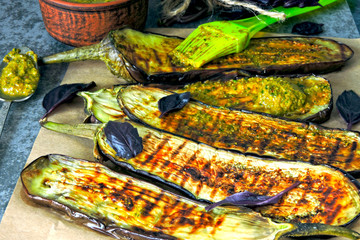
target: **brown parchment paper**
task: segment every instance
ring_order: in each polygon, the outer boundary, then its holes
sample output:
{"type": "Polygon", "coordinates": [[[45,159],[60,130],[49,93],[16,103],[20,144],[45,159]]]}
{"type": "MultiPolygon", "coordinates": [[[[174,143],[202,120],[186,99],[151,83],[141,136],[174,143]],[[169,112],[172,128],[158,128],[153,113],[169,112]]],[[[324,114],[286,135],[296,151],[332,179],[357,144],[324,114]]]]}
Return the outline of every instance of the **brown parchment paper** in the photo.
{"type": "MultiPolygon", "coordinates": [[[[65,240],[114,239],[82,226],[72,223],[69,219],[46,207],[37,205],[25,198],[20,180],[19,180],[11,198],[0,225],[0,239],[7,240],[25,240],[65,240]]],[[[45,129],[41,129],[35,141],[26,165],[40,156],[53,153],[68,155],[73,157],[82,158],[90,160],[94,159],[92,153],[93,144],[92,140],[75,137],[53,132],[45,129]]],[[[104,63],[99,61],[87,61],[71,63],[64,77],[62,84],[95,81],[97,85],[96,89],[107,87],[121,83],[122,80],[115,77],[108,71],[104,63]]],[[[325,75],[324,76],[330,80],[333,88],[334,100],[345,90],[353,90],[360,94],[360,39],[335,39],[349,45],[355,52],[354,56],[340,71],[325,75]]],[[[65,123],[81,123],[85,117],[83,100],[77,97],[73,102],[60,106],[49,118],[49,120],[65,123]]],[[[346,124],[339,116],[335,106],[330,120],[323,125],[331,127],[338,127],[345,128],[346,124]]],[[[186,36],[190,30],[172,29],[151,29],[151,31],[165,33],[169,35],[175,35],[186,36]]],[[[350,227],[360,233],[360,219],[354,223],[350,227]]],[[[360,130],[360,124],[353,126],[353,130],[360,130]]],[[[265,34],[261,33],[256,36],[261,36],[265,34]]],[[[343,238],[332,238],[337,240],[343,238]]]]}

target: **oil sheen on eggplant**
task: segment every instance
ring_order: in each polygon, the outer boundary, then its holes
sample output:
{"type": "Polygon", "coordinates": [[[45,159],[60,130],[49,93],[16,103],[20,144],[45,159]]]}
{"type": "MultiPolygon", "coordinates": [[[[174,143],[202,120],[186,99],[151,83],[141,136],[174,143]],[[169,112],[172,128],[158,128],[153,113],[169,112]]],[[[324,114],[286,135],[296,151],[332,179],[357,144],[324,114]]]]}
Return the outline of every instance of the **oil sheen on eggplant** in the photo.
{"type": "Polygon", "coordinates": [[[101,60],[105,62],[109,70],[115,75],[129,82],[183,83],[185,82],[203,80],[229,69],[241,69],[257,74],[322,73],[333,71],[344,65],[352,56],[353,52],[348,46],[329,39],[309,37],[280,37],[252,39],[247,49],[240,53],[223,57],[215,60],[198,69],[190,69],[186,67],[173,64],[169,54],[183,39],[151,33],[145,33],[126,28],[110,32],[106,38],[98,44],[74,49],[42,58],[42,62],[46,64],[63,62],[67,62],[91,59],[101,60]]]}
{"type": "Polygon", "coordinates": [[[275,161],[271,159],[259,158],[214,148],[205,144],[201,144],[172,134],[146,127],[141,124],[127,121],[137,130],[143,141],[143,151],[133,158],[127,159],[121,158],[107,140],[104,129],[106,125],[92,125],[88,124],[72,125],[44,121],[41,125],[49,130],[95,139],[94,156],[102,162],[109,159],[116,164],[128,170],[159,181],[179,190],[193,198],[210,202],[220,201],[233,194],[239,192],[248,191],[260,195],[274,196],[296,182],[301,182],[301,184],[283,196],[282,200],[273,205],[262,206],[255,209],[259,213],[276,221],[298,223],[322,223],[334,225],[346,225],[358,218],[360,211],[360,197],[357,183],[351,176],[331,167],[301,162],[275,161]]]}
{"type": "Polygon", "coordinates": [[[276,240],[285,235],[307,236],[321,233],[338,236],[342,236],[352,239],[358,239],[360,234],[346,228],[320,224],[300,224],[276,223],[247,208],[231,208],[219,207],[208,212],[205,209],[205,204],[192,201],[169,192],[147,182],[114,172],[101,164],[66,156],[53,154],[40,157],[28,165],[21,173],[21,180],[27,195],[36,202],[43,204],[64,212],[73,219],[90,228],[116,238],[122,238],[138,240],[143,239],[229,239],[268,240],[276,240]]]}
{"type": "Polygon", "coordinates": [[[181,110],[169,113],[159,119],[158,101],[163,97],[170,95],[170,92],[156,88],[151,88],[138,85],[134,85],[122,89],[118,96],[119,103],[124,111],[130,118],[135,119],[156,128],[160,129],[198,141],[219,148],[234,150],[249,154],[255,154],[259,156],[268,156],[280,159],[310,162],[316,164],[328,164],[350,172],[360,171],[360,137],[359,132],[323,127],[312,123],[286,120],[262,114],[246,111],[226,109],[212,106],[196,101],[191,101],[181,110]]]}

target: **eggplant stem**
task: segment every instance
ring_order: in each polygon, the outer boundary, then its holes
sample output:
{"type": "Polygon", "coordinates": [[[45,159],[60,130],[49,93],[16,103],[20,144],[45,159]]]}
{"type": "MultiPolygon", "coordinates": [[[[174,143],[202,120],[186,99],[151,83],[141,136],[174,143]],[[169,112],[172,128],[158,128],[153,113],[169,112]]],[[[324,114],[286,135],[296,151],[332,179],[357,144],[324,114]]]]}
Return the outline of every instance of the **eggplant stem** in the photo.
{"type": "Polygon", "coordinates": [[[314,223],[300,223],[298,224],[293,224],[297,227],[294,230],[286,234],[286,236],[295,237],[323,235],[330,236],[334,236],[345,237],[351,239],[360,239],[360,235],[359,233],[347,228],[343,227],[324,224],[314,223]]]}
{"type": "Polygon", "coordinates": [[[75,136],[91,139],[93,139],[100,125],[101,124],[74,124],[76,125],[59,123],[45,120],[47,119],[42,119],[39,121],[41,126],[49,130],[70,135],[75,136]]]}
{"type": "Polygon", "coordinates": [[[49,64],[66,62],[70,62],[86,60],[99,60],[100,58],[101,53],[100,49],[101,47],[101,43],[97,43],[99,44],[93,44],[93,45],[76,48],[66,51],[47,56],[43,57],[39,59],[39,62],[43,64],[49,64]]]}

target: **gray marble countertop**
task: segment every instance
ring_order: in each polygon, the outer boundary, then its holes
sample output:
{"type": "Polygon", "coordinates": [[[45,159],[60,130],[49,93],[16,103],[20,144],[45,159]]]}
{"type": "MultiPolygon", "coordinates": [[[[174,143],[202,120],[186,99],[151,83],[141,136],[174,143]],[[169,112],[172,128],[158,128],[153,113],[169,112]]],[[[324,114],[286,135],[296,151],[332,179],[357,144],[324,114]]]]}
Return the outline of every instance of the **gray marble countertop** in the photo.
{"type": "MultiPolygon", "coordinates": [[[[10,109],[0,140],[0,219],[1,219],[11,196],[20,173],[24,166],[36,137],[40,128],[38,121],[44,113],[41,103],[45,94],[60,83],[67,69],[68,64],[53,64],[55,65],[41,66],[40,71],[41,77],[38,89],[34,95],[28,100],[24,102],[12,103],[10,109]]],[[[0,14],[1,23],[0,28],[1,35],[0,40],[0,56],[5,56],[12,48],[26,45],[32,49],[40,56],[44,56],[73,48],[72,47],[61,43],[52,38],[46,31],[43,23],[38,1],[34,0],[23,1],[19,0],[0,0],[1,7],[0,14]]],[[[312,13],[290,19],[281,24],[274,24],[263,31],[286,33],[290,33],[293,25],[298,22],[308,20],[324,24],[324,32],[319,36],[324,36],[346,38],[358,38],[360,36],[346,0],[338,3],[312,13]]],[[[158,27],[157,23],[159,15],[159,0],[150,0],[148,19],[146,26],[148,28],[158,27]]],[[[215,20],[213,15],[199,21],[184,25],[178,24],[171,27],[194,28],[200,23],[215,20]]]]}

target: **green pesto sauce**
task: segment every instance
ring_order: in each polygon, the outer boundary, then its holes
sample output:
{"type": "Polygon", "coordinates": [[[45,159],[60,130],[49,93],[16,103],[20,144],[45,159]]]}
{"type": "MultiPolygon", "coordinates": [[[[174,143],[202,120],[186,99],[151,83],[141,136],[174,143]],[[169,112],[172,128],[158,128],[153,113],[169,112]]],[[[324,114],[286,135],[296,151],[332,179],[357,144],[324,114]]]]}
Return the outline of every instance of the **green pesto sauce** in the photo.
{"type": "Polygon", "coordinates": [[[20,49],[13,49],[4,58],[4,62],[7,62],[7,66],[3,68],[1,75],[0,82],[0,91],[5,95],[11,98],[20,98],[28,96],[33,93],[34,93],[37,87],[40,76],[39,72],[34,61],[37,61],[37,57],[35,53],[31,51],[24,54],[20,54],[20,49]]]}
{"type": "Polygon", "coordinates": [[[331,90],[329,84],[316,82],[311,79],[301,77],[293,79],[281,77],[268,77],[264,78],[254,77],[249,78],[242,78],[234,80],[224,81],[207,81],[203,83],[199,82],[187,85],[177,92],[181,92],[190,91],[193,98],[211,105],[230,108],[243,109],[254,111],[263,112],[279,116],[287,116],[291,113],[298,114],[304,114],[311,110],[314,105],[325,105],[331,96],[331,90]]]}
{"type": "Polygon", "coordinates": [[[95,3],[103,3],[115,1],[117,0],[63,0],[67,2],[78,3],[88,4],[95,3]]]}

